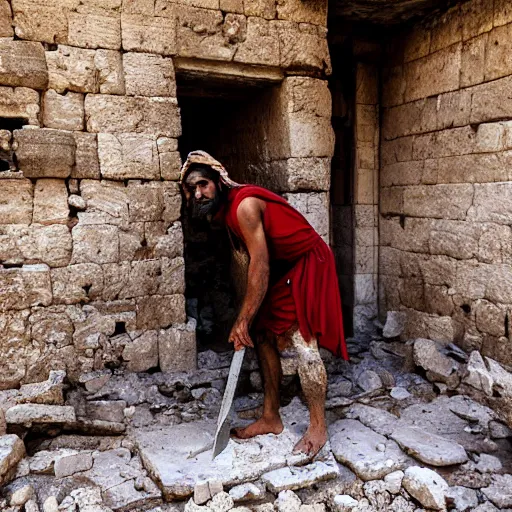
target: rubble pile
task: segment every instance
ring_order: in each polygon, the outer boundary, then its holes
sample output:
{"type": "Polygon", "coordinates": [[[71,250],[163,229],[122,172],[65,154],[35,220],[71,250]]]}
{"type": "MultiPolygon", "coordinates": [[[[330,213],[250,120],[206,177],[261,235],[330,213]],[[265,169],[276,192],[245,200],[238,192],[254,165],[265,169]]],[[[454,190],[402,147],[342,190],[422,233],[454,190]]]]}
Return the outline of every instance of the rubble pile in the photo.
{"type": "MultiPolygon", "coordinates": [[[[487,511],[512,510],[512,425],[509,409],[495,406],[512,395],[512,372],[490,359],[422,338],[402,343],[395,339],[349,340],[351,364],[323,354],[329,377],[327,415],[330,441],[313,460],[304,455],[292,455],[292,448],[306,429],[308,421],[307,408],[296,395],[281,411],[286,430],[279,436],[271,434],[244,441],[231,439],[226,449],[212,462],[213,434],[232,354],[199,353],[199,370],[186,373],[122,373],[108,370],[82,375],[79,388],[69,388],[64,372],[51,372],[47,381],[0,392],[0,481],[3,485],[0,510],[10,512],[96,512],[119,511],[186,512],[304,512],[464,510],[487,511]]],[[[262,397],[254,353],[245,360],[234,423],[243,425],[256,416],[262,397]]],[[[282,360],[285,373],[293,374],[293,354],[282,360]]]]}

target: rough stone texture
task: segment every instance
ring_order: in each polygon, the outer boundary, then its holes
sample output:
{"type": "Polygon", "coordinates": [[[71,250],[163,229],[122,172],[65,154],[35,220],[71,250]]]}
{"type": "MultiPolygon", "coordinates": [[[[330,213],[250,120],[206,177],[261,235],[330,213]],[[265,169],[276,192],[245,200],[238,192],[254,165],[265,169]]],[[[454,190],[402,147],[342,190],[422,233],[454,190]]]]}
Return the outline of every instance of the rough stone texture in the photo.
{"type": "Polygon", "coordinates": [[[33,186],[30,180],[7,179],[2,181],[2,196],[0,199],[0,225],[11,224],[29,224],[32,222],[33,206],[33,186]]]}
{"type": "Polygon", "coordinates": [[[63,387],[63,383],[66,373],[61,370],[50,370],[48,380],[40,383],[25,384],[21,386],[19,391],[21,396],[16,400],[21,403],[35,403],[51,405],[64,405],[63,387]]]}
{"type": "Polygon", "coordinates": [[[155,96],[164,97],[168,96],[175,97],[176,93],[174,67],[171,59],[157,55],[136,53],[125,53],[123,56],[123,65],[125,77],[126,94],[136,96],[155,96]]]}
{"type": "Polygon", "coordinates": [[[161,330],[158,334],[158,354],[160,367],[162,371],[188,371],[196,368],[196,349],[195,324],[188,324],[186,325],[176,325],[166,330],[161,330]]]}
{"type": "Polygon", "coordinates": [[[494,475],[493,477],[492,484],[488,487],[482,490],[482,491],[492,503],[501,509],[512,507],[512,475],[507,474],[505,475],[494,475]]]}
{"type": "Polygon", "coordinates": [[[121,17],[122,39],[122,46],[125,51],[131,51],[153,53],[160,54],[166,56],[176,54],[176,19],[172,9],[163,17],[158,17],[148,16],[141,14],[135,14],[123,13],[121,17]]]}
{"type": "Polygon", "coordinates": [[[78,472],[90,470],[94,462],[93,461],[91,453],[85,452],[82,452],[57,458],[54,467],[54,473],[56,478],[63,478],[74,474],[78,472]]]}
{"type": "Polygon", "coordinates": [[[69,406],[48,405],[36,404],[22,404],[13,406],[6,411],[6,420],[8,424],[21,424],[44,423],[73,423],[75,420],[75,412],[73,407],[69,406]]]}
{"type": "Polygon", "coordinates": [[[16,435],[12,434],[10,435],[6,435],[0,436],[0,484],[3,485],[9,481],[14,476],[13,473],[18,463],[25,455],[25,447],[22,440],[16,435]]]}
{"type": "Polygon", "coordinates": [[[67,223],[69,214],[68,201],[68,193],[65,181],[60,179],[37,179],[34,189],[34,199],[33,222],[42,225],[63,224],[67,223]]]}
{"type": "Polygon", "coordinates": [[[35,125],[39,126],[39,122],[38,118],[40,107],[39,93],[32,89],[24,87],[18,87],[14,88],[8,87],[0,87],[0,117],[16,117],[26,119],[30,125],[35,125]]]}
{"type": "Polygon", "coordinates": [[[28,87],[34,89],[45,89],[48,83],[48,74],[43,46],[38,42],[0,40],[0,59],[2,64],[0,68],[0,84],[13,87],[28,87]]]}
{"type": "Polygon", "coordinates": [[[63,130],[82,130],[84,125],[84,114],[83,95],[77,93],[69,92],[63,96],[53,90],[49,90],[45,92],[43,100],[43,124],[45,127],[63,130]]]}
{"type": "Polygon", "coordinates": [[[437,510],[446,510],[445,497],[448,491],[448,485],[442,477],[430,469],[413,466],[405,470],[405,475],[402,484],[407,491],[425,507],[437,510]]]}
{"type": "Polygon", "coordinates": [[[126,345],[123,351],[122,356],[124,360],[128,361],[127,368],[128,370],[137,372],[146,371],[158,365],[158,351],[159,337],[156,331],[148,331],[131,341],[131,343],[126,345]]]}

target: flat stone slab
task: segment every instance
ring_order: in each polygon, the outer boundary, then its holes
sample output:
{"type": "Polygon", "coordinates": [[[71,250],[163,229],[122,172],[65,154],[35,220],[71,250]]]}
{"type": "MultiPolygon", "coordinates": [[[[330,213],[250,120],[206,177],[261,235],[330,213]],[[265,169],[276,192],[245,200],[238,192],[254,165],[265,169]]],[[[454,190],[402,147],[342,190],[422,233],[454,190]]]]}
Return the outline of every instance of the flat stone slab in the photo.
{"type": "Polygon", "coordinates": [[[495,505],[501,509],[512,507],[512,475],[508,474],[503,475],[494,475],[492,478],[492,482],[490,486],[481,490],[489,500],[495,505]]]}
{"type": "Polygon", "coordinates": [[[9,435],[0,436],[0,485],[2,485],[8,481],[13,474],[18,463],[25,455],[25,447],[23,442],[17,435],[11,434],[9,435]]]}
{"type": "Polygon", "coordinates": [[[463,463],[467,461],[468,457],[464,448],[456,442],[449,440],[437,435],[426,432],[420,428],[412,427],[399,427],[393,432],[391,436],[406,452],[422,462],[436,466],[446,466],[463,463]]]}
{"type": "Polygon", "coordinates": [[[330,441],[334,455],[338,461],[349,466],[357,475],[365,481],[384,478],[387,474],[405,468],[409,458],[404,454],[395,441],[390,440],[367,427],[357,420],[345,419],[333,423],[329,428],[330,441]]]}
{"type": "MultiPolygon", "coordinates": [[[[212,461],[212,451],[215,423],[210,421],[176,425],[162,429],[149,431],[140,429],[134,432],[134,438],[144,465],[150,474],[159,484],[167,500],[182,499],[193,495],[195,483],[201,480],[220,480],[224,486],[232,486],[255,480],[265,473],[288,466],[301,465],[311,462],[311,458],[305,455],[292,455],[293,448],[303,434],[302,428],[298,429],[293,425],[286,429],[279,435],[268,434],[245,440],[230,440],[225,450],[212,461]]],[[[330,450],[328,442],[318,455],[315,460],[328,461],[330,450]]]]}
{"type": "Polygon", "coordinates": [[[332,454],[327,461],[319,461],[300,467],[286,467],[272,471],[261,476],[261,480],[266,484],[268,489],[272,492],[277,493],[284,490],[294,490],[309,486],[319,482],[336,478],[340,474],[337,463],[332,454]]]}
{"type": "Polygon", "coordinates": [[[75,412],[74,408],[70,406],[49,405],[35,404],[21,404],[11,407],[6,412],[5,417],[7,424],[21,424],[44,423],[53,423],[58,424],[71,423],[76,421],[75,412]]]}

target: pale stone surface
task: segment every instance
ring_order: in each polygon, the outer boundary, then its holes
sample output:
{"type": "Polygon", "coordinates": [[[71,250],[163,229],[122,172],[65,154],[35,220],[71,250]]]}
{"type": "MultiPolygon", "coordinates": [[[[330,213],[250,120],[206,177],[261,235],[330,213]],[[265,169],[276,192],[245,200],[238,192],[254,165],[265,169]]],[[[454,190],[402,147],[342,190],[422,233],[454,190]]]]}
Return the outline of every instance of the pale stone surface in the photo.
{"type": "Polygon", "coordinates": [[[393,414],[381,409],[362,404],[355,404],[350,407],[346,417],[353,419],[359,419],[359,421],[379,434],[386,436],[390,435],[399,425],[399,418],[393,414]]]}
{"type": "Polygon", "coordinates": [[[334,454],[337,460],[347,465],[361,478],[366,481],[381,478],[390,473],[404,468],[407,458],[394,441],[388,440],[383,436],[374,432],[358,421],[348,419],[335,422],[329,428],[330,440],[334,454]],[[379,447],[385,449],[380,451],[379,447]]]}
{"type": "Polygon", "coordinates": [[[88,179],[100,179],[100,168],[98,156],[97,141],[97,135],[91,133],[75,132],[74,135],[76,145],[75,164],[71,172],[71,178],[88,179]]]}
{"type": "MultiPolygon", "coordinates": [[[[420,338],[415,341],[413,354],[415,363],[423,368],[430,373],[429,380],[434,380],[449,383],[453,380],[453,374],[456,369],[455,362],[450,358],[440,353],[436,344],[434,341],[420,338]]],[[[458,377],[456,377],[457,381],[458,383],[458,377]]]]}
{"type": "Polygon", "coordinates": [[[43,225],[60,224],[67,224],[69,214],[68,201],[68,193],[65,181],[60,179],[38,179],[34,188],[34,201],[33,222],[43,225]]]}
{"type": "Polygon", "coordinates": [[[0,224],[29,224],[32,222],[33,202],[33,186],[30,180],[7,179],[1,181],[2,187],[2,195],[0,198],[0,224]]]}
{"type": "Polygon", "coordinates": [[[57,458],[54,467],[54,473],[56,478],[63,478],[74,474],[78,472],[85,471],[91,469],[93,462],[92,456],[90,452],[79,452],[79,453],[57,458]]]}
{"type": "Polygon", "coordinates": [[[447,494],[446,493],[447,498],[452,499],[455,506],[458,510],[473,510],[479,503],[476,491],[475,490],[460,486],[454,486],[449,488],[447,494]]]}
{"type": "Polygon", "coordinates": [[[4,435],[0,437],[0,484],[2,485],[8,482],[12,476],[18,463],[25,455],[25,447],[20,438],[17,435],[12,434],[8,435],[4,435]]]}
{"type": "Polygon", "coordinates": [[[452,440],[448,440],[440,436],[425,432],[421,429],[414,427],[399,427],[393,432],[391,437],[408,453],[424,463],[436,466],[446,466],[456,464],[460,464],[467,461],[468,457],[464,448],[452,440]]]}
{"type": "Polygon", "coordinates": [[[63,382],[67,372],[60,370],[50,370],[48,380],[40,383],[25,384],[21,386],[19,391],[20,395],[17,401],[20,403],[35,403],[51,405],[64,405],[63,388],[63,382]]]}
{"type": "Polygon", "coordinates": [[[501,509],[512,507],[512,475],[508,474],[503,475],[494,475],[492,478],[492,482],[490,486],[481,490],[489,500],[495,505],[501,509]]]}
{"type": "Polygon", "coordinates": [[[362,389],[367,392],[376,390],[382,388],[383,384],[378,374],[371,370],[364,370],[359,376],[357,380],[357,385],[362,389]]]}
{"type": "Polygon", "coordinates": [[[10,498],[10,502],[11,506],[23,506],[31,499],[34,494],[34,488],[29,484],[21,487],[14,491],[10,498]]]}
{"type": "Polygon", "coordinates": [[[102,48],[116,50],[121,49],[121,23],[119,14],[104,11],[100,14],[76,12],[69,13],[68,18],[69,25],[68,34],[68,41],[71,46],[87,48],[102,48]]]}
{"type": "Polygon", "coordinates": [[[157,366],[159,353],[158,347],[159,339],[158,333],[155,331],[147,331],[135,339],[129,344],[126,345],[123,351],[122,356],[124,360],[128,361],[127,368],[130,371],[141,372],[157,366]]]}
{"type": "Polygon", "coordinates": [[[0,87],[0,117],[19,117],[27,120],[29,124],[39,126],[39,121],[38,117],[40,109],[39,93],[35,90],[24,87],[18,87],[14,88],[8,87],[0,87]]]}
{"type": "Polygon", "coordinates": [[[122,46],[125,51],[131,51],[153,53],[161,54],[165,56],[174,55],[176,52],[176,19],[173,13],[174,9],[170,8],[166,13],[165,17],[158,17],[148,16],[141,14],[134,14],[122,13],[121,19],[122,37],[122,46]]]}
{"type": "Polygon", "coordinates": [[[161,371],[188,371],[196,368],[196,350],[195,325],[191,322],[185,325],[176,325],[166,330],[159,331],[158,336],[158,354],[161,371]]]}
{"type": "Polygon", "coordinates": [[[13,87],[29,87],[33,89],[45,89],[48,83],[48,73],[43,46],[41,43],[22,41],[11,41],[4,39],[0,39],[0,60],[2,64],[0,68],[0,84],[13,87]]]}
{"type": "Polygon", "coordinates": [[[326,461],[320,461],[298,468],[281,468],[268,473],[263,474],[261,478],[269,490],[274,493],[286,490],[294,490],[309,486],[315,483],[335,478],[340,474],[335,459],[331,455],[331,459],[326,461]]]}
{"type": "Polygon", "coordinates": [[[234,487],[229,490],[229,493],[235,502],[239,502],[255,500],[259,498],[263,497],[264,493],[258,486],[253,483],[249,482],[249,483],[239,485],[234,487]]]}
{"type": "Polygon", "coordinates": [[[117,262],[119,255],[119,235],[117,226],[105,225],[81,225],[80,223],[72,229],[73,246],[72,261],[73,264],[87,263],[97,263],[101,264],[106,263],[117,262]]]}
{"type": "Polygon", "coordinates": [[[83,301],[87,302],[91,299],[100,297],[103,286],[103,276],[100,265],[95,264],[79,264],[61,268],[56,268],[51,270],[52,289],[55,304],[75,304],[83,301]]]}
{"type": "Polygon", "coordinates": [[[258,17],[251,17],[247,18],[246,38],[239,43],[238,48],[234,56],[234,61],[250,64],[255,64],[273,66],[278,66],[280,57],[279,48],[278,30],[274,22],[268,21],[258,17]]]}
{"type": "Polygon", "coordinates": [[[0,3],[0,37],[12,37],[14,33],[12,25],[12,15],[10,3],[6,0],[2,0],[0,3]]]}
{"type": "Polygon", "coordinates": [[[405,470],[405,475],[402,483],[405,489],[425,507],[437,510],[446,510],[445,497],[448,490],[448,485],[442,477],[430,469],[413,466],[405,470]]]}
{"type": "Polygon", "coordinates": [[[19,168],[22,170],[25,177],[34,178],[66,178],[70,176],[75,160],[75,139],[71,133],[56,130],[46,129],[25,129],[23,130],[15,130],[13,133],[15,142],[19,145],[16,152],[19,168]]]}
{"type": "Polygon", "coordinates": [[[64,130],[82,130],[84,125],[84,99],[82,94],[70,92],[64,95],[59,94],[55,91],[51,89],[44,93],[43,102],[43,124],[45,127],[64,130]]]}
{"type": "Polygon", "coordinates": [[[492,396],[494,380],[487,368],[481,355],[478,351],[473,351],[470,355],[470,357],[466,366],[466,374],[463,381],[471,386],[483,391],[487,396],[492,396]]]}
{"type": "Polygon", "coordinates": [[[75,421],[75,412],[73,407],[69,406],[34,404],[20,404],[7,409],[6,414],[6,420],[8,424],[56,423],[71,423],[75,421]]]}
{"type": "Polygon", "coordinates": [[[171,59],[156,55],[140,53],[125,53],[123,56],[123,64],[126,90],[126,94],[137,96],[157,96],[161,97],[172,96],[176,96],[176,89],[174,67],[171,59]]]}
{"type": "Polygon", "coordinates": [[[401,335],[405,327],[406,315],[404,312],[398,311],[387,311],[386,322],[383,331],[383,336],[386,338],[391,338],[396,337],[401,335]]]}

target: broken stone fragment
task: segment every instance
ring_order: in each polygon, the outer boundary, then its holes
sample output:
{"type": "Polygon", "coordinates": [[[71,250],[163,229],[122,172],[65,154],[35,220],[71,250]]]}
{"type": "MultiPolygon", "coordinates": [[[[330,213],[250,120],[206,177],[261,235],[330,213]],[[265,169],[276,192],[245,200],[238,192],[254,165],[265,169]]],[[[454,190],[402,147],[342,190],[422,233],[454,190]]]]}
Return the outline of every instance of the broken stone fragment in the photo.
{"type": "Polygon", "coordinates": [[[505,474],[503,475],[493,475],[491,485],[481,490],[489,500],[500,509],[506,509],[512,507],[512,474],[505,474]]]}
{"type": "Polygon", "coordinates": [[[436,510],[446,510],[445,497],[448,490],[448,485],[444,479],[435,472],[427,468],[423,468],[416,466],[406,468],[404,478],[402,484],[405,489],[425,507],[436,510]]]}
{"type": "Polygon", "coordinates": [[[6,420],[8,424],[17,424],[30,425],[33,423],[53,423],[57,424],[72,423],[76,421],[75,412],[74,408],[70,406],[48,405],[36,404],[20,404],[7,409],[6,414],[6,420]]]}
{"type": "Polygon", "coordinates": [[[2,436],[6,434],[7,425],[5,419],[5,415],[2,407],[0,407],[0,436],[2,436]]]}
{"type": "Polygon", "coordinates": [[[58,509],[59,505],[56,497],[54,496],[50,496],[44,501],[43,506],[43,512],[58,512],[58,509]]]}
{"type": "Polygon", "coordinates": [[[401,335],[405,328],[406,320],[406,313],[401,311],[388,311],[387,313],[386,322],[383,329],[383,336],[386,338],[392,338],[397,337],[401,335]]]}
{"type": "Polygon", "coordinates": [[[357,385],[364,391],[373,391],[382,388],[382,381],[378,374],[372,370],[364,370],[359,376],[357,380],[357,385]]]}
{"type": "Polygon", "coordinates": [[[348,510],[351,510],[358,506],[359,502],[355,499],[348,495],[336,495],[333,500],[336,512],[344,512],[348,510]]]}
{"type": "Polygon", "coordinates": [[[461,486],[454,486],[449,488],[446,497],[453,502],[453,504],[457,510],[473,510],[479,503],[476,490],[461,486]]]}
{"type": "Polygon", "coordinates": [[[211,498],[209,486],[207,480],[200,480],[195,483],[194,490],[194,495],[193,500],[196,505],[202,505],[208,502],[211,498]]]}
{"type": "Polygon", "coordinates": [[[16,467],[26,453],[23,441],[16,435],[11,434],[0,437],[0,486],[5,484],[13,477],[16,470],[16,467]]]}
{"type": "Polygon", "coordinates": [[[64,405],[63,388],[63,383],[67,373],[63,370],[51,370],[47,381],[38,383],[29,384],[25,384],[20,387],[20,395],[17,399],[17,403],[33,403],[51,405],[64,405]]]}
{"type": "Polygon", "coordinates": [[[274,504],[277,511],[280,512],[299,512],[302,503],[299,497],[291,490],[281,490],[278,495],[278,497],[274,504]]]}
{"type": "Polygon", "coordinates": [[[1,64],[0,71],[0,85],[4,85],[14,87],[28,87],[34,89],[46,89],[48,82],[48,73],[43,45],[38,42],[0,39],[0,60],[1,64]]]}
{"type": "Polygon", "coordinates": [[[413,354],[415,364],[424,368],[427,372],[427,378],[432,381],[437,381],[446,383],[449,387],[453,388],[457,386],[459,382],[459,376],[455,373],[456,365],[455,361],[447,357],[440,353],[435,342],[431,340],[419,338],[415,341],[413,354]]]}
{"type": "Polygon", "coordinates": [[[419,428],[406,426],[397,428],[391,436],[405,451],[417,459],[427,464],[438,466],[446,466],[463,463],[467,461],[468,457],[464,448],[456,442],[431,433],[426,432],[419,428]]]}
{"type": "Polygon", "coordinates": [[[212,498],[218,494],[224,492],[223,484],[221,480],[217,479],[209,479],[208,482],[209,491],[212,498]]]}
{"type": "Polygon", "coordinates": [[[54,473],[56,478],[62,478],[73,475],[73,474],[91,469],[93,462],[92,456],[90,452],[81,452],[57,458],[54,467],[54,473]]]}
{"type": "Polygon", "coordinates": [[[84,385],[87,391],[94,393],[100,390],[110,379],[112,375],[111,370],[106,369],[80,375],[79,382],[84,385]]]}
{"type": "Polygon", "coordinates": [[[248,483],[239,485],[234,487],[230,489],[229,493],[235,502],[242,502],[247,501],[256,500],[262,497],[265,492],[252,482],[248,483]]]}
{"type": "Polygon", "coordinates": [[[29,499],[31,499],[34,494],[34,488],[30,485],[24,485],[12,493],[10,500],[10,506],[20,507],[26,504],[29,499]]]}
{"type": "Polygon", "coordinates": [[[207,505],[209,509],[213,512],[227,512],[234,507],[234,501],[228,493],[224,492],[216,493],[207,505]]]}
{"type": "Polygon", "coordinates": [[[71,194],[68,198],[68,203],[69,205],[77,210],[82,211],[86,209],[87,205],[86,201],[81,197],[82,196],[71,194]]]}

